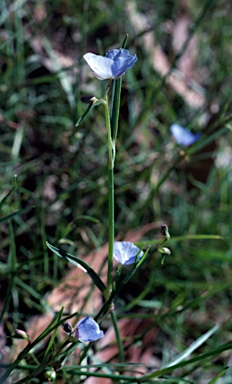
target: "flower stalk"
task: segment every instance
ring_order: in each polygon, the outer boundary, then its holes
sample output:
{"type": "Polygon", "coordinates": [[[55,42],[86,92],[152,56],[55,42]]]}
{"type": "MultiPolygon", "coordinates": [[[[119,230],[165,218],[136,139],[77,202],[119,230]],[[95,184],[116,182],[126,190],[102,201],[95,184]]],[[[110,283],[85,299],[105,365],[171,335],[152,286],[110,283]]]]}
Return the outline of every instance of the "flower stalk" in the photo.
{"type": "Polygon", "coordinates": [[[109,235],[108,258],[108,270],[107,281],[106,298],[109,298],[112,290],[113,258],[114,233],[114,174],[115,152],[115,141],[112,140],[112,134],[110,118],[110,113],[109,109],[108,96],[105,96],[105,101],[104,105],[105,109],[105,116],[106,126],[108,138],[108,185],[109,189],[108,193],[109,217],[109,235]]]}
{"type": "MultiPolygon", "coordinates": [[[[132,55],[125,48],[128,36],[126,36],[121,48],[108,51],[104,57],[90,53],[85,53],[84,58],[92,70],[95,76],[100,80],[104,80],[109,79],[104,96],[96,102],[104,105],[105,118],[107,135],[108,149],[108,197],[109,217],[108,226],[109,230],[108,237],[108,263],[107,284],[104,294],[106,301],[106,303],[95,318],[95,322],[100,317],[110,310],[112,322],[114,327],[119,351],[120,362],[124,362],[123,346],[117,322],[117,318],[112,305],[114,297],[113,286],[113,268],[114,248],[114,238],[115,234],[114,223],[114,169],[116,153],[116,142],[118,130],[120,102],[122,80],[121,78],[128,68],[131,68],[137,60],[137,55],[132,55]],[[109,107],[108,94],[112,85],[111,102],[109,107]]],[[[90,339],[88,336],[84,335],[83,340],[90,339]]],[[[100,333],[99,329],[97,328],[97,335],[100,333]]],[[[82,322],[87,322],[87,320],[82,320],[82,322]]],[[[89,111],[87,109],[85,116],[89,111]]],[[[133,254],[134,260],[136,255],[133,254]]]]}

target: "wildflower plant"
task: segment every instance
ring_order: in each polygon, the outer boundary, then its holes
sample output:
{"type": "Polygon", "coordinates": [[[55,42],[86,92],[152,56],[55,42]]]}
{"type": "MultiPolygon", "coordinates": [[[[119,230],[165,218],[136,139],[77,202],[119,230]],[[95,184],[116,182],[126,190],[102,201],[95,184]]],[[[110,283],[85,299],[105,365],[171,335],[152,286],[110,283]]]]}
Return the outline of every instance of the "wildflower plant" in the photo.
{"type": "Polygon", "coordinates": [[[116,157],[116,144],[118,131],[120,100],[122,77],[129,68],[133,67],[137,60],[137,56],[131,54],[125,47],[127,40],[127,36],[120,49],[113,49],[107,52],[104,57],[90,53],[85,53],[84,58],[92,71],[95,77],[100,80],[108,80],[103,98],[99,98],[92,96],[84,99],[89,105],[81,118],[77,122],[77,126],[82,122],[93,107],[104,106],[106,130],[108,146],[108,241],[107,276],[107,280],[106,285],[95,271],[80,258],[72,255],[48,243],[46,244],[54,253],[81,268],[88,273],[94,283],[102,293],[104,302],[102,307],[94,318],[88,316],[79,320],[77,326],[73,329],[71,325],[66,323],[64,328],[69,334],[69,338],[78,340],[82,342],[89,342],[96,341],[104,336],[104,332],[100,329],[101,323],[105,316],[110,314],[117,341],[120,362],[124,362],[124,355],[123,344],[121,339],[114,307],[114,300],[124,285],[128,282],[144,261],[149,251],[149,247],[144,251],[134,244],[127,241],[115,241],[114,218],[114,173],[116,157]],[[130,268],[128,272],[124,278],[120,278],[121,271],[124,266],[130,268]],[[114,260],[118,263],[117,278],[114,278],[114,270],[113,266],[114,260]],[[111,100],[109,100],[109,94],[111,94],[111,100]]]}
{"type": "MultiPolygon", "coordinates": [[[[49,367],[45,375],[50,380],[54,381],[56,377],[56,370],[63,369],[66,360],[78,343],[88,343],[80,345],[81,355],[79,362],[83,361],[87,355],[92,343],[104,338],[104,319],[109,315],[115,332],[120,363],[124,365],[124,348],[118,324],[114,303],[115,299],[121,290],[138,270],[146,259],[152,242],[146,243],[147,247],[143,249],[130,241],[115,241],[114,186],[114,174],[116,158],[116,145],[119,127],[119,117],[122,77],[128,69],[132,68],[137,62],[137,56],[132,54],[125,48],[127,41],[127,36],[120,49],[110,49],[104,57],[93,53],[86,53],[83,57],[98,80],[107,80],[104,94],[102,98],[91,96],[84,99],[89,105],[84,113],[77,122],[76,126],[80,125],[92,109],[100,106],[104,108],[106,132],[108,146],[107,150],[108,180],[108,242],[107,275],[106,281],[89,265],[84,260],[48,243],[48,248],[57,255],[81,269],[88,274],[94,284],[102,294],[102,304],[97,313],[84,316],[78,313],[78,320],[74,327],[67,320],[76,317],[76,313],[63,317],[63,308],[54,317],[51,323],[35,341],[31,342],[26,333],[17,330],[16,335],[28,341],[28,345],[20,354],[16,360],[6,371],[0,379],[2,384],[10,374],[33,349],[38,344],[52,332],[52,336],[44,355],[43,361],[37,369],[35,376],[43,371],[45,367],[49,367]],[[59,326],[63,326],[63,330],[68,334],[67,339],[53,350],[53,343],[59,326]],[[126,268],[126,273],[121,275],[122,268],[126,268]],[[117,270],[114,272],[114,260],[117,270]]],[[[185,354],[179,356],[169,365],[145,375],[136,378],[136,382],[150,382],[159,377],[163,377],[188,356],[220,327],[216,326],[199,338],[197,343],[186,349],[185,354]]],[[[200,134],[195,135],[177,124],[173,124],[170,128],[172,135],[178,144],[188,147],[200,138],[200,134]]],[[[166,246],[170,239],[168,228],[164,223],[161,228],[163,238],[160,242],[156,240],[157,250],[162,254],[162,264],[166,255],[170,255],[171,251],[166,246]]],[[[113,381],[134,382],[133,379],[118,372],[114,373],[112,369],[108,375],[113,381]]],[[[84,375],[82,370],[79,375],[84,375]]]]}

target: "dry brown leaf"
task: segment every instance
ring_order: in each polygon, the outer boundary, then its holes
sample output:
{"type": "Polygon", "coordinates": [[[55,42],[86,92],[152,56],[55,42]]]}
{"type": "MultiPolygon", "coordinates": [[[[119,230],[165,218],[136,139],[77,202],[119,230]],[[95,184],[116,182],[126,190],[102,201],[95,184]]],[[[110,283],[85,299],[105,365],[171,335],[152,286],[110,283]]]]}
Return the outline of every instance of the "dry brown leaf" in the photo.
{"type": "MultiPolygon", "coordinates": [[[[187,80],[195,78],[195,69],[198,50],[197,52],[197,42],[195,34],[191,39],[187,47],[181,56],[177,63],[177,66],[187,80]]],[[[185,13],[177,18],[174,26],[172,35],[173,43],[173,47],[176,54],[178,54],[182,49],[189,36],[189,28],[192,22],[189,16],[185,13]]]]}
{"type": "Polygon", "coordinates": [[[40,2],[36,7],[31,6],[31,12],[33,16],[34,24],[28,23],[24,28],[24,37],[27,41],[31,48],[34,52],[39,57],[42,64],[49,72],[53,73],[57,73],[58,70],[65,69],[72,67],[72,71],[66,71],[66,79],[71,83],[75,80],[75,76],[73,75],[77,73],[76,59],[77,53],[75,50],[75,45],[71,46],[64,43],[64,36],[60,36],[60,34],[55,31],[54,32],[49,40],[50,47],[47,46],[48,40],[46,36],[43,24],[47,16],[47,11],[45,3],[40,2]]]}
{"type": "Polygon", "coordinates": [[[171,67],[169,62],[165,54],[161,48],[156,42],[155,40],[153,31],[149,31],[143,35],[143,32],[147,30],[148,22],[145,16],[137,11],[135,2],[128,2],[126,8],[128,19],[138,35],[141,33],[141,44],[146,52],[152,63],[155,70],[163,77],[167,76],[166,83],[172,87],[174,91],[181,95],[181,97],[185,100],[187,104],[194,108],[198,108],[202,107],[205,103],[205,99],[204,95],[189,87],[184,78],[180,78],[180,76],[177,72],[173,70],[170,72],[171,67]]]}

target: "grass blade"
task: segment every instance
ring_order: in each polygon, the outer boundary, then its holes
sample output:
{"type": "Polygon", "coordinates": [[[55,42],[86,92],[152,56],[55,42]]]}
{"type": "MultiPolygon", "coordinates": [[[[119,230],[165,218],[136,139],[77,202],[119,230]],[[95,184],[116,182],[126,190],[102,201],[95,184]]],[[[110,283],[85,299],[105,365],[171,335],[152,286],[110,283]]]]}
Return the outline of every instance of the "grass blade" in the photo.
{"type": "Polygon", "coordinates": [[[100,291],[104,294],[106,288],[104,284],[100,278],[94,270],[86,263],[81,259],[68,253],[65,251],[59,248],[57,248],[46,242],[46,244],[50,250],[60,257],[71,263],[77,267],[82,269],[83,271],[88,273],[92,280],[94,284],[98,287],[100,291]]]}
{"type": "Polygon", "coordinates": [[[172,367],[172,366],[177,364],[181,362],[188,357],[198,348],[204,343],[205,343],[207,339],[213,335],[220,327],[220,325],[218,324],[211,329],[192,343],[187,349],[180,354],[170,363],[164,366],[164,368],[168,367],[172,367]]]}

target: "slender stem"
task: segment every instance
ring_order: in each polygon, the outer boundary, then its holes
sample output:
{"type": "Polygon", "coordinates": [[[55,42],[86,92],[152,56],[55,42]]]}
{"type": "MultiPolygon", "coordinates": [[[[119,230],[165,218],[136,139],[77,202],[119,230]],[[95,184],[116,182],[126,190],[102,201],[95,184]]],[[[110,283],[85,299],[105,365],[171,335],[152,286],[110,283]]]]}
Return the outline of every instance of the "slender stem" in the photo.
{"type": "Polygon", "coordinates": [[[109,195],[109,236],[108,259],[108,274],[107,283],[106,298],[109,298],[112,290],[113,258],[114,233],[114,172],[115,150],[115,144],[112,140],[111,130],[110,115],[107,94],[106,96],[104,105],[105,107],[105,113],[106,125],[108,137],[108,173],[109,195]]]}
{"type": "Polygon", "coordinates": [[[108,171],[109,189],[109,233],[108,262],[108,271],[107,292],[107,296],[108,298],[112,290],[112,282],[113,262],[113,255],[114,235],[114,169],[109,167],[108,171]]]}
{"type": "Polygon", "coordinates": [[[111,130],[110,114],[109,109],[108,98],[106,94],[105,99],[103,102],[105,109],[105,116],[106,124],[108,139],[108,167],[109,169],[113,169],[114,168],[115,152],[115,144],[112,139],[111,130]]]}
{"type": "MultiPolygon", "coordinates": [[[[112,101],[111,120],[111,126],[112,138],[113,142],[115,142],[117,137],[118,126],[119,116],[120,102],[121,94],[122,80],[122,76],[118,79],[113,81],[112,97],[112,101]]],[[[129,35],[127,34],[123,42],[121,48],[125,48],[127,43],[128,37],[129,35]]]]}
{"type": "Polygon", "coordinates": [[[114,142],[115,142],[117,135],[118,128],[119,114],[120,102],[121,94],[122,78],[118,78],[120,79],[114,80],[113,95],[112,93],[113,98],[112,103],[112,111],[111,122],[112,138],[114,142]]]}
{"type": "MultiPolygon", "coordinates": [[[[114,233],[114,167],[116,152],[115,145],[117,136],[118,128],[120,101],[122,79],[121,78],[117,80],[114,80],[113,85],[112,95],[111,112],[111,116],[108,100],[108,93],[111,82],[108,86],[106,92],[104,96],[105,116],[108,139],[108,181],[109,191],[108,195],[109,207],[109,234],[108,257],[108,266],[107,287],[105,297],[107,301],[106,307],[103,305],[103,309],[110,308],[114,298],[112,290],[113,290],[113,259],[114,233]]],[[[116,315],[113,309],[111,309],[111,317],[115,332],[118,348],[120,361],[123,362],[124,360],[124,355],[123,346],[118,326],[116,315]]],[[[123,43],[126,44],[127,36],[123,43]]],[[[99,316],[102,311],[97,315],[99,316]]]]}
{"type": "Polygon", "coordinates": [[[121,363],[125,361],[124,356],[124,351],[122,342],[118,326],[118,324],[116,316],[114,309],[111,313],[111,317],[115,332],[117,342],[119,353],[119,360],[121,363]]]}

